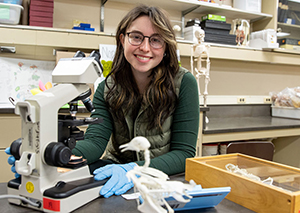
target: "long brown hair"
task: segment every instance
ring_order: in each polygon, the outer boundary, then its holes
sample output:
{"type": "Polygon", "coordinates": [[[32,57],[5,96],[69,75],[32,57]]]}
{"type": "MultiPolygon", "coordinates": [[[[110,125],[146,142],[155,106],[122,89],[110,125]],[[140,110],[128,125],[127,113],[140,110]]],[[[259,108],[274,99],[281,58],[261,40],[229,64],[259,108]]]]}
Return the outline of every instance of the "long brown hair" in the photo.
{"type": "Polygon", "coordinates": [[[137,110],[141,107],[146,106],[150,107],[148,118],[148,129],[158,128],[162,131],[162,126],[167,117],[169,117],[174,111],[177,100],[177,97],[175,91],[174,78],[179,69],[179,66],[176,52],[177,46],[175,35],[167,15],[165,11],[157,7],[151,7],[144,5],[139,5],[130,11],[121,21],[118,26],[116,34],[116,45],[117,43],[116,53],[113,62],[111,71],[106,79],[106,84],[109,89],[106,98],[106,100],[109,105],[113,117],[125,125],[124,113],[127,113],[131,110],[137,110]],[[130,64],[129,64],[124,55],[124,50],[120,40],[120,34],[126,35],[126,31],[133,21],[144,15],[148,16],[156,29],[166,44],[165,55],[159,65],[154,68],[150,74],[151,80],[148,87],[142,96],[140,94],[132,73],[130,64]],[[114,83],[110,88],[107,83],[107,78],[112,78],[114,83]]]}

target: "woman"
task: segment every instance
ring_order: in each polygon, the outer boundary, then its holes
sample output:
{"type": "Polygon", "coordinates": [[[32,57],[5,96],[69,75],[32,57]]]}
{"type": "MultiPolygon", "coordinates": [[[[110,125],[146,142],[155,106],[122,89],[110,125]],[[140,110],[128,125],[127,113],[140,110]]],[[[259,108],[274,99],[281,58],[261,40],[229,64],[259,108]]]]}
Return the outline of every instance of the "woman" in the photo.
{"type": "Polygon", "coordinates": [[[86,158],[96,180],[109,179],[99,193],[105,197],[122,194],[132,187],[133,183],[127,180],[126,173],[135,166],[144,164],[143,154],[130,151],[120,152],[119,146],[127,143],[137,136],[145,136],[151,144],[150,150],[151,154],[151,167],[158,169],[169,175],[184,172],[186,158],[194,157],[197,138],[199,121],[199,105],[197,84],[193,75],[186,69],[179,67],[176,53],[177,45],[172,27],[165,13],[159,8],[142,5],[131,10],[123,19],[118,26],[116,36],[117,48],[111,71],[106,80],[100,83],[93,98],[95,109],[91,116],[103,118],[103,123],[90,125],[86,131],[84,140],[77,142],[72,154],[86,158]]]}
{"type": "Polygon", "coordinates": [[[115,57],[113,61],[112,70],[104,82],[100,83],[93,100],[96,110],[91,116],[104,118],[103,124],[91,125],[87,130],[83,141],[78,141],[73,154],[87,158],[91,171],[108,163],[115,163],[94,171],[95,179],[100,180],[112,176],[99,193],[107,197],[113,194],[122,194],[134,185],[128,182],[125,174],[137,164],[144,165],[142,153],[137,153],[130,151],[120,152],[119,146],[128,142],[136,136],[145,136],[151,144],[150,150],[151,154],[151,167],[158,169],[169,175],[184,172],[185,168],[185,159],[194,156],[197,138],[199,121],[199,105],[197,85],[196,81],[192,74],[179,66],[176,52],[177,46],[173,30],[169,20],[164,12],[159,8],[142,5],[131,10],[118,25],[116,36],[117,47],[115,57]],[[104,152],[106,148],[106,152],[102,160],[98,160],[104,152]]]}

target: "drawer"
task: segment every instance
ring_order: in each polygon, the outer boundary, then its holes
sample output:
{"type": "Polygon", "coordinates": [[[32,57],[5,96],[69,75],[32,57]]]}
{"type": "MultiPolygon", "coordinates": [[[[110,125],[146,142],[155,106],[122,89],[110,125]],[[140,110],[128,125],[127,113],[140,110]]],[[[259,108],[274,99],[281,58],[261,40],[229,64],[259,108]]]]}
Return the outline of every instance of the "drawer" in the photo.
{"type": "Polygon", "coordinates": [[[13,114],[10,115],[2,114],[0,116],[0,127],[1,133],[0,148],[4,149],[9,146],[15,140],[21,137],[21,117],[13,114]]]}
{"type": "Polygon", "coordinates": [[[10,166],[7,162],[7,158],[8,160],[9,155],[8,155],[3,151],[5,150],[0,150],[0,161],[2,165],[0,167],[0,182],[7,182],[12,179],[14,179],[14,174],[15,173],[11,172],[11,164],[10,166]]]}

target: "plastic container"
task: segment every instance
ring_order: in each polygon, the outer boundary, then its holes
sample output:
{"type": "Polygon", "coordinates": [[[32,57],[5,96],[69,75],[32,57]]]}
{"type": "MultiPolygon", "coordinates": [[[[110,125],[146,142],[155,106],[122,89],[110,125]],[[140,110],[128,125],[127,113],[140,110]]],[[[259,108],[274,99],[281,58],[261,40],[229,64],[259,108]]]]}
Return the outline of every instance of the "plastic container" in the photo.
{"type": "Polygon", "coordinates": [[[0,3],[0,24],[10,24],[15,25],[19,23],[20,19],[21,12],[23,9],[23,7],[17,4],[12,4],[0,3]]]}
{"type": "Polygon", "coordinates": [[[248,11],[261,13],[261,0],[233,0],[233,7],[241,10],[245,10],[248,11]]]}
{"type": "Polygon", "coordinates": [[[0,3],[13,4],[23,5],[22,4],[22,0],[0,0],[0,3]]]}
{"type": "Polygon", "coordinates": [[[201,27],[199,26],[188,26],[190,27],[185,27],[184,30],[184,39],[187,40],[193,41],[194,43],[198,43],[198,40],[195,35],[195,31],[197,30],[201,30],[201,27]]]}
{"type": "Polygon", "coordinates": [[[202,145],[202,156],[211,156],[218,155],[218,144],[216,143],[212,143],[214,144],[206,144],[202,145]]]}
{"type": "Polygon", "coordinates": [[[182,36],[182,22],[180,21],[175,20],[171,20],[171,24],[174,31],[175,35],[176,38],[180,38],[183,39],[182,36]]]}
{"type": "Polygon", "coordinates": [[[223,155],[221,154],[227,154],[227,147],[229,143],[221,143],[219,146],[219,154],[223,155]]]}
{"type": "Polygon", "coordinates": [[[299,108],[289,107],[280,107],[272,106],[272,116],[276,117],[291,118],[296,119],[300,119],[300,110],[299,108]]]}
{"type": "Polygon", "coordinates": [[[268,29],[264,30],[253,32],[250,35],[250,41],[249,46],[259,48],[272,48],[272,49],[280,47],[279,46],[279,44],[277,42],[277,35],[275,30],[273,29],[268,29]]]}

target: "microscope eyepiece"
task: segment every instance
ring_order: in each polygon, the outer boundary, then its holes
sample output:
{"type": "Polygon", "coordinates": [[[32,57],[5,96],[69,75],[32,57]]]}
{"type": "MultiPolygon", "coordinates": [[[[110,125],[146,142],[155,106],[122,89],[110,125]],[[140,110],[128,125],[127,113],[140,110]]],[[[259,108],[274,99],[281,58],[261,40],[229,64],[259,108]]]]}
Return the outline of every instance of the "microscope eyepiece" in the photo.
{"type": "Polygon", "coordinates": [[[94,57],[94,60],[97,61],[97,62],[100,67],[102,71],[103,69],[103,67],[100,61],[101,56],[99,52],[99,51],[94,50],[94,52],[93,50],[89,56],[90,57],[94,57]]]}
{"type": "Polygon", "coordinates": [[[97,62],[99,62],[100,58],[100,55],[99,51],[94,50],[94,52],[93,50],[89,56],[90,57],[94,57],[97,62]]]}
{"type": "Polygon", "coordinates": [[[73,57],[73,58],[80,57],[85,57],[85,53],[84,53],[81,51],[77,51],[73,57]]]}

